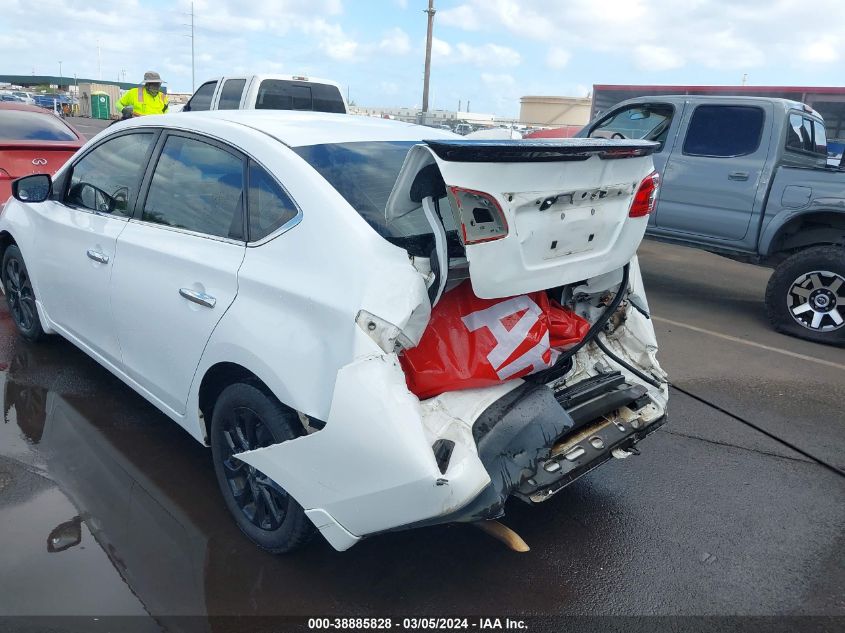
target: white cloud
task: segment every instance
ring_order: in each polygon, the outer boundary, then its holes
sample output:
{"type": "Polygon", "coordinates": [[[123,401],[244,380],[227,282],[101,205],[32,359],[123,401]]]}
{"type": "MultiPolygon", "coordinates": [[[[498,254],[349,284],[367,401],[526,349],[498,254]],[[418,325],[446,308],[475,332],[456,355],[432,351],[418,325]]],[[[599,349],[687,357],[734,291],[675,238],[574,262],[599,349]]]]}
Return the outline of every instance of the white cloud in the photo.
{"type": "Polygon", "coordinates": [[[434,61],[455,65],[470,65],[483,68],[508,68],[518,66],[522,59],[520,53],[513,49],[508,47],[490,43],[480,44],[471,44],[464,42],[458,42],[453,45],[433,37],[432,46],[432,57],[434,61]]]}
{"type": "Polygon", "coordinates": [[[635,65],[642,70],[663,71],[682,67],[685,62],[683,58],[670,48],[646,44],[635,47],[634,52],[635,65]]]}
{"type": "MultiPolygon", "coordinates": [[[[639,69],[659,72],[694,66],[723,71],[739,71],[768,64],[789,64],[797,53],[803,60],[814,63],[830,63],[841,59],[838,40],[831,34],[845,32],[845,3],[841,0],[813,0],[811,11],[801,0],[667,0],[603,0],[599,5],[592,0],[573,0],[551,3],[546,0],[465,0],[456,6],[437,13],[441,23],[451,28],[472,31],[484,30],[488,37],[503,32],[531,42],[544,42],[556,48],[563,37],[567,50],[586,60],[595,52],[619,57],[620,67],[631,65],[639,69]]],[[[551,51],[546,57],[546,65],[555,68],[551,51]]]]}
{"type": "Polygon", "coordinates": [[[410,40],[407,34],[401,28],[393,28],[385,34],[378,46],[381,52],[391,55],[404,55],[410,52],[411,48],[410,40]]]}
{"type": "Polygon", "coordinates": [[[549,48],[546,59],[546,65],[550,68],[558,70],[565,68],[571,58],[571,53],[568,51],[558,46],[553,46],[549,48]]]}
{"type": "Polygon", "coordinates": [[[454,61],[459,63],[470,64],[482,67],[513,67],[519,65],[521,61],[521,55],[515,50],[511,48],[495,44],[488,43],[481,45],[475,45],[464,43],[458,43],[456,46],[456,56],[454,61]]]}
{"type": "Polygon", "coordinates": [[[432,41],[432,58],[448,58],[452,52],[452,48],[450,44],[433,36],[432,41]]]}
{"type": "Polygon", "coordinates": [[[823,64],[837,62],[840,58],[839,48],[842,42],[831,35],[825,35],[809,43],[798,52],[799,58],[806,62],[823,64]]]}

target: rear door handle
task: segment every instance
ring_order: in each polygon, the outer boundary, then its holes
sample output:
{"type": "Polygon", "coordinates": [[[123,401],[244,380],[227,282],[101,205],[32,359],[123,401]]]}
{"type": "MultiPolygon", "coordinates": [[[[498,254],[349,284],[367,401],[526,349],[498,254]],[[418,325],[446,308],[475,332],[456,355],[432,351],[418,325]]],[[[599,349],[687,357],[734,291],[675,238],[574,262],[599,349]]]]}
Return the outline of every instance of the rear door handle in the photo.
{"type": "Polygon", "coordinates": [[[730,180],[741,181],[747,181],[749,178],[749,172],[743,172],[737,171],[735,172],[731,172],[728,177],[730,180]]]}
{"type": "Polygon", "coordinates": [[[184,298],[190,301],[209,308],[214,308],[216,304],[216,298],[205,293],[192,290],[188,288],[181,288],[178,293],[184,298]]]}
{"type": "Polygon", "coordinates": [[[94,261],[99,263],[106,264],[109,262],[109,256],[99,251],[88,249],[87,252],[87,257],[94,261]]]}

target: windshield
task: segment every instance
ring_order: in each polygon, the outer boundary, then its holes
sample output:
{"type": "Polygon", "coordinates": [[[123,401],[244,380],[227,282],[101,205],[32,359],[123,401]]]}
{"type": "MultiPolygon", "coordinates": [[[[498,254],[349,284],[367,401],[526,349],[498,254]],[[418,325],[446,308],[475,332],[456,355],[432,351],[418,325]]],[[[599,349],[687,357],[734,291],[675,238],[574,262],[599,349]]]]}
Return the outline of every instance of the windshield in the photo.
{"type": "Polygon", "coordinates": [[[0,115],[0,140],[29,141],[33,140],[52,141],[77,141],[77,136],[61,120],[52,115],[20,110],[1,110],[0,115]]]}
{"type": "MultiPolygon", "coordinates": [[[[433,246],[433,234],[421,207],[388,223],[385,214],[388,199],[410,148],[419,141],[380,141],[314,145],[293,148],[295,152],[313,167],[378,233],[393,243],[408,249],[410,253],[428,256],[433,246]]],[[[457,243],[457,235],[452,214],[445,205],[441,204],[444,225],[448,235],[457,243]]]]}
{"type": "Polygon", "coordinates": [[[601,122],[592,129],[589,134],[589,138],[638,139],[657,140],[661,133],[667,130],[673,113],[671,106],[659,104],[651,105],[636,105],[621,110],[601,122]]]}

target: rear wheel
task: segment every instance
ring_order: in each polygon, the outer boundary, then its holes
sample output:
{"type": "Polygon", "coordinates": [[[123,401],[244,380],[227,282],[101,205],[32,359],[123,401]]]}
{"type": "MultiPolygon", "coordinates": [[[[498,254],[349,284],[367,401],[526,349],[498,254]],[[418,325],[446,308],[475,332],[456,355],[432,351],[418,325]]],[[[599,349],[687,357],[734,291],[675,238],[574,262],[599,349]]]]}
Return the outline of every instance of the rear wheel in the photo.
{"type": "Polygon", "coordinates": [[[250,539],[263,548],[274,553],[288,552],[306,544],[314,534],[313,525],[300,505],[280,486],[265,474],[235,457],[237,453],[268,446],[295,438],[302,433],[296,414],[285,408],[278,400],[256,383],[235,383],[222,392],[214,406],[211,429],[211,446],[216,475],[226,504],[239,527],[250,539]]]}
{"type": "Polygon", "coordinates": [[[845,345],[845,248],[834,246],[819,246],[800,251],[785,260],[776,268],[769,281],[766,292],[766,305],[769,319],[778,331],[816,342],[839,345],[845,345]]]}
{"type": "Polygon", "coordinates": [[[21,253],[18,247],[13,244],[8,246],[4,254],[2,264],[2,280],[10,313],[17,328],[22,337],[34,343],[45,336],[41,325],[36,306],[34,289],[21,253]]]}

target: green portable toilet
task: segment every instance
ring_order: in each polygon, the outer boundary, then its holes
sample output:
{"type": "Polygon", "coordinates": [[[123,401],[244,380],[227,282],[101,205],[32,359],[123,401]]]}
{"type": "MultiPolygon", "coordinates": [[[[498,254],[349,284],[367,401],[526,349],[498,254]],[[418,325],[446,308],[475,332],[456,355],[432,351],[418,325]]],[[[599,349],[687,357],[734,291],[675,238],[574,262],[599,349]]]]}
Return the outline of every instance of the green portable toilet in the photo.
{"type": "Polygon", "coordinates": [[[110,94],[103,92],[92,92],[90,97],[91,99],[91,117],[97,119],[110,119],[111,117],[110,94]]]}

